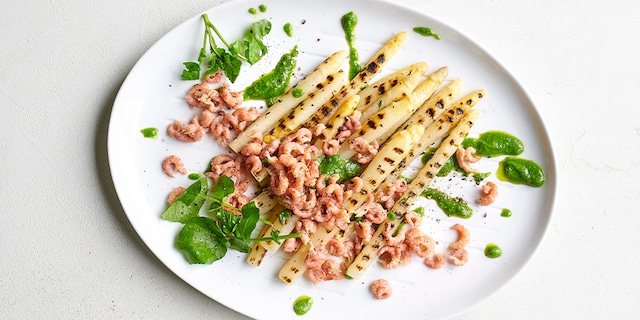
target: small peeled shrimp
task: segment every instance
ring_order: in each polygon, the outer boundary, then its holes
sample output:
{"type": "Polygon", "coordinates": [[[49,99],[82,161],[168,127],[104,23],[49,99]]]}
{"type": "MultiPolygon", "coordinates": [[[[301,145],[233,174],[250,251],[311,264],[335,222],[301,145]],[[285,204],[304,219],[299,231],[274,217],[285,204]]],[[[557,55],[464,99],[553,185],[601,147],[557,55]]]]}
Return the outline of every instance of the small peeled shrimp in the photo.
{"type": "Polygon", "coordinates": [[[397,246],[404,242],[406,230],[403,224],[400,228],[396,233],[396,228],[392,228],[392,223],[387,223],[383,235],[386,242],[389,246],[397,246]],[[395,232],[396,234],[394,235],[395,232]]]}
{"type": "Polygon", "coordinates": [[[481,196],[477,201],[478,204],[482,206],[486,206],[490,205],[494,202],[497,197],[498,193],[497,185],[494,183],[489,181],[484,185],[481,188],[481,196]]]}
{"type": "Polygon", "coordinates": [[[224,84],[220,89],[219,91],[223,101],[230,107],[235,108],[241,105],[243,101],[243,97],[240,93],[232,91],[229,87],[228,84],[224,84]]]}
{"type": "Polygon", "coordinates": [[[328,156],[331,156],[337,154],[340,148],[339,140],[335,139],[330,139],[332,140],[327,140],[323,141],[322,148],[323,153],[328,156]]]}
{"type": "Polygon", "coordinates": [[[169,155],[171,156],[166,157],[162,164],[162,168],[164,173],[168,176],[170,177],[174,177],[173,173],[173,169],[174,170],[182,174],[186,174],[189,172],[188,171],[184,166],[183,162],[178,156],[174,155],[169,155]]]}
{"type": "Polygon", "coordinates": [[[173,190],[172,190],[167,199],[168,204],[172,204],[179,195],[187,189],[183,187],[178,187],[173,190]]]}
{"type": "Polygon", "coordinates": [[[465,149],[459,148],[456,153],[456,159],[458,164],[465,172],[470,173],[477,173],[478,171],[477,169],[473,168],[468,164],[479,162],[479,158],[474,156],[475,150],[473,147],[468,147],[465,149]]]}
{"type": "Polygon", "coordinates": [[[390,285],[387,280],[383,279],[376,279],[372,284],[370,288],[371,291],[374,296],[374,298],[380,300],[382,299],[386,299],[390,297],[392,293],[392,289],[390,285]]]}
{"type": "Polygon", "coordinates": [[[449,253],[449,257],[451,261],[454,266],[463,266],[469,259],[469,255],[467,250],[463,248],[458,250],[453,250],[449,253]]]}
{"type": "Polygon", "coordinates": [[[450,249],[455,250],[464,249],[464,248],[470,241],[470,235],[469,231],[462,225],[460,224],[456,224],[451,227],[451,229],[458,232],[458,237],[457,241],[449,245],[450,249]]]}
{"type": "Polygon", "coordinates": [[[424,259],[424,262],[426,266],[432,269],[439,269],[443,267],[446,261],[445,257],[446,258],[444,254],[438,253],[433,253],[432,255],[428,256],[424,259]]]}

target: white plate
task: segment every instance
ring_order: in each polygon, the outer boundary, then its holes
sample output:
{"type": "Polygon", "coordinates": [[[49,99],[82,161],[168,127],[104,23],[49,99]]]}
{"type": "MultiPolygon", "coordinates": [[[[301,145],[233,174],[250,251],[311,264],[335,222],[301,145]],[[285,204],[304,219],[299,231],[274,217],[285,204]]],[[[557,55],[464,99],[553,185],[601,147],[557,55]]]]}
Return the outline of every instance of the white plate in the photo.
{"type": "MultiPolygon", "coordinates": [[[[339,17],[352,10],[359,16],[356,32],[357,45],[363,63],[395,33],[418,26],[430,27],[443,38],[439,41],[410,32],[405,45],[385,69],[385,73],[417,61],[428,61],[432,71],[445,64],[450,67],[449,79],[462,78],[464,82],[463,94],[482,87],[488,91],[487,97],[477,106],[481,113],[470,137],[489,130],[501,130],[514,134],[525,143],[526,151],[520,156],[537,161],[547,172],[547,182],[541,189],[499,182],[493,174],[489,179],[498,182],[500,195],[493,206],[478,208],[470,220],[448,218],[431,202],[426,202],[428,218],[423,229],[439,241],[441,250],[457,236],[448,227],[458,222],[465,224],[472,234],[469,263],[462,267],[447,266],[439,270],[428,269],[417,259],[409,266],[387,271],[375,265],[360,280],[324,282],[314,287],[306,278],[292,285],[284,285],[275,275],[284,260],[281,256],[268,257],[260,267],[248,266],[244,254],[233,252],[211,265],[189,265],[174,247],[175,237],[181,225],[160,219],[168,193],[175,187],[188,185],[191,181],[181,175],[173,180],[162,173],[160,163],[167,155],[178,154],[192,172],[204,171],[212,156],[222,151],[211,138],[192,144],[180,143],[166,135],[166,127],[174,120],[189,121],[194,112],[186,105],[184,97],[193,82],[179,80],[183,62],[196,59],[202,39],[202,24],[200,15],[193,17],[170,32],[149,49],[130,72],[115,101],[110,122],[108,142],[109,158],[113,180],[123,207],[137,233],[160,260],[179,277],[212,299],[253,318],[266,319],[294,318],[292,304],[299,295],[309,295],[316,301],[305,319],[339,315],[343,318],[379,318],[409,315],[413,318],[444,319],[464,313],[496,292],[523,269],[541,243],[550,221],[556,193],[556,169],[549,137],[530,97],[509,72],[480,46],[453,28],[430,16],[396,4],[387,2],[330,0],[301,2],[296,0],[268,1],[230,1],[206,11],[229,41],[236,40],[253,21],[267,17],[274,26],[267,40],[271,53],[252,68],[245,68],[234,87],[241,89],[262,73],[271,69],[279,57],[297,44],[300,51],[297,78],[306,73],[332,52],[347,48],[339,17]],[[382,301],[374,300],[368,290],[370,282],[381,277],[388,279],[395,291],[390,298],[382,301]],[[499,259],[490,259],[483,255],[483,247],[490,242],[498,244],[505,252],[499,259]],[[156,140],[143,138],[140,129],[156,126],[161,132],[156,140]],[[247,9],[267,4],[267,12],[251,15],[247,9]],[[287,37],[282,29],[286,22],[294,26],[294,37],[287,37]],[[501,208],[512,209],[513,217],[499,217],[501,208]]],[[[465,196],[472,204],[478,189],[472,183],[440,178],[436,183],[451,193],[465,196]]],[[[481,160],[481,168],[495,172],[499,158],[481,160]]]]}

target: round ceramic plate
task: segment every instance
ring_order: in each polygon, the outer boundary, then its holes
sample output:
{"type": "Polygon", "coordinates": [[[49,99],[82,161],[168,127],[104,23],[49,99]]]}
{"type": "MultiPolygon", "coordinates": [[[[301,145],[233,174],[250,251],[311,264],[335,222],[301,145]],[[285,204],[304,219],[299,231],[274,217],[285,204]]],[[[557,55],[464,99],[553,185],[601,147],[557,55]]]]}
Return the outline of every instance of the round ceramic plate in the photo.
{"type": "Polygon", "coordinates": [[[499,130],[515,135],[525,143],[525,151],[520,157],[534,160],[546,170],[547,182],[541,189],[498,181],[494,175],[501,157],[484,159],[476,165],[482,170],[494,172],[486,179],[498,183],[500,194],[492,206],[484,207],[475,206],[478,186],[456,174],[435,180],[432,184],[452,195],[464,197],[474,209],[474,216],[465,220],[446,216],[432,201],[423,199],[416,204],[425,207],[426,217],[422,229],[439,242],[437,250],[442,252],[458,236],[449,228],[456,223],[463,223],[471,232],[468,263],[460,268],[449,264],[438,270],[429,269],[417,257],[410,265],[387,271],[376,264],[360,279],[324,282],[314,286],[306,278],[287,286],[276,277],[286,258],[283,254],[269,255],[259,268],[245,263],[246,254],[231,251],[222,259],[210,265],[189,265],[173,244],[182,225],[162,220],[160,216],[166,206],[167,194],[176,187],[192,183],[186,176],[168,177],[161,171],[161,162],[167,155],[178,154],[191,172],[203,172],[213,156],[227,151],[210,138],[194,143],[183,143],[166,136],[166,127],[176,119],[187,123],[195,113],[185,102],[186,93],[196,81],[181,81],[183,62],[196,60],[202,43],[203,25],[200,14],[188,20],[164,36],[142,56],[123,84],[114,104],[109,128],[108,147],[112,178],[122,205],[136,232],[160,260],[179,277],[204,294],[237,311],[257,319],[273,319],[294,318],[293,303],[298,296],[307,295],[314,299],[313,308],[304,318],[312,319],[338,315],[342,318],[380,318],[407,315],[413,318],[443,319],[458,315],[479,304],[506,284],[522,270],[541,243],[551,219],[556,190],[556,172],[551,144],[543,123],[531,99],[513,76],[483,48],[450,26],[429,15],[390,2],[329,0],[300,2],[295,0],[263,1],[227,1],[207,11],[212,21],[229,41],[239,39],[252,22],[263,18],[270,20],[274,28],[265,40],[270,52],[258,63],[244,69],[232,88],[241,90],[263,73],[272,69],[280,56],[297,45],[299,50],[298,67],[292,81],[296,81],[317,66],[325,57],[338,50],[348,49],[339,18],[352,10],[359,18],[356,29],[356,45],[363,63],[395,34],[407,30],[410,34],[401,49],[384,70],[383,75],[418,61],[427,61],[431,72],[442,66],[449,66],[448,80],[459,78],[464,81],[462,95],[479,88],[487,90],[487,97],[476,107],[481,113],[469,136],[473,137],[489,130],[499,130]],[[377,278],[387,278],[393,289],[393,295],[385,300],[375,300],[369,290],[370,283],[377,278]],[[488,243],[498,244],[503,250],[502,258],[494,259],[486,258],[482,251],[488,243]],[[419,26],[430,28],[441,36],[441,40],[416,34],[412,29],[419,26]],[[159,128],[157,139],[144,138],[140,130],[149,127],[159,128]],[[288,37],[282,28],[287,22],[293,26],[293,35],[288,37]],[[510,209],[513,214],[510,218],[500,217],[503,208],[510,209]],[[261,4],[266,4],[266,11],[257,10],[261,4]],[[248,13],[254,7],[258,13],[248,13]]]}

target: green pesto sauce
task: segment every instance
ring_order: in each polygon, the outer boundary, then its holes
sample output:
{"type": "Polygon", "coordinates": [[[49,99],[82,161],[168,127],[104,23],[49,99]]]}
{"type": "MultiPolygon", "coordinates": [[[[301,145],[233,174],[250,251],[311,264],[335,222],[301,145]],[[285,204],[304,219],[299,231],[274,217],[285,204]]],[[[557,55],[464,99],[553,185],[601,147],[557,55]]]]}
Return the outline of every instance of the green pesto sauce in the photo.
{"type": "Polygon", "coordinates": [[[512,215],[512,214],[511,210],[507,209],[508,208],[503,208],[501,212],[501,216],[504,217],[511,217],[512,215]]]}
{"type": "Polygon", "coordinates": [[[158,130],[159,129],[151,127],[149,128],[145,128],[139,131],[143,134],[143,136],[146,138],[150,138],[155,139],[157,138],[158,130]]]}
{"type": "Polygon", "coordinates": [[[338,174],[339,176],[338,182],[341,182],[350,179],[360,172],[361,168],[361,165],[355,161],[349,159],[345,160],[336,154],[336,155],[321,157],[319,164],[319,173],[324,174],[327,178],[334,174],[338,174]]]}
{"type": "Polygon", "coordinates": [[[251,14],[255,15],[257,12],[258,11],[254,8],[250,8],[249,10],[248,8],[248,12],[251,14]]]}
{"type": "Polygon", "coordinates": [[[247,100],[265,100],[270,106],[276,98],[285,93],[289,85],[292,74],[296,67],[296,59],[298,54],[296,45],[289,53],[285,53],[280,59],[275,68],[270,72],[263,75],[244,90],[244,98],[247,100]]]}
{"type": "Polygon", "coordinates": [[[545,172],[538,164],[531,160],[514,157],[507,157],[500,162],[496,174],[498,179],[516,184],[522,184],[534,187],[541,187],[545,182],[545,172]]]}
{"type": "Polygon", "coordinates": [[[494,131],[488,131],[480,134],[478,138],[465,138],[462,144],[463,148],[472,147],[476,150],[475,156],[483,156],[487,157],[503,155],[520,155],[524,150],[524,145],[522,141],[516,137],[506,132],[498,131],[492,130],[494,131]]]}
{"type": "Polygon", "coordinates": [[[439,190],[432,188],[427,188],[421,195],[430,199],[434,200],[440,208],[444,211],[447,216],[451,216],[456,217],[467,219],[471,217],[473,213],[473,211],[470,207],[462,198],[456,197],[452,197],[439,190]]]}
{"type": "Polygon", "coordinates": [[[263,13],[267,11],[267,6],[264,4],[260,4],[258,8],[259,8],[260,12],[264,12],[263,13]]]}
{"type": "Polygon", "coordinates": [[[299,297],[295,300],[293,308],[296,315],[301,316],[307,313],[311,308],[313,303],[313,299],[308,296],[304,295],[299,297]]]}
{"type": "Polygon", "coordinates": [[[473,177],[477,184],[481,182],[489,176],[490,176],[491,173],[489,172],[478,172],[480,173],[475,173],[474,172],[473,177]]]}
{"type": "Polygon", "coordinates": [[[286,23],[283,27],[284,31],[287,35],[288,37],[292,37],[293,35],[293,27],[291,23],[286,23]]]}
{"type": "Polygon", "coordinates": [[[437,40],[441,40],[441,37],[431,29],[426,27],[414,27],[413,30],[414,31],[419,34],[425,36],[430,36],[436,39],[437,40]]]}
{"type": "Polygon", "coordinates": [[[304,93],[304,90],[299,88],[295,88],[294,90],[293,88],[292,95],[293,97],[298,98],[302,97],[304,93]]]}
{"type": "Polygon", "coordinates": [[[192,173],[188,175],[188,178],[191,180],[197,180],[202,176],[198,173],[192,173]]]}
{"type": "Polygon", "coordinates": [[[498,258],[502,255],[502,249],[497,245],[492,243],[488,243],[490,244],[487,244],[484,250],[484,253],[486,257],[491,258],[493,259],[498,258]]]}
{"type": "Polygon", "coordinates": [[[358,22],[358,16],[353,12],[349,12],[342,16],[341,21],[350,53],[349,58],[349,79],[353,79],[362,69],[362,67],[359,62],[359,55],[357,50],[355,47],[355,28],[358,22]]]}

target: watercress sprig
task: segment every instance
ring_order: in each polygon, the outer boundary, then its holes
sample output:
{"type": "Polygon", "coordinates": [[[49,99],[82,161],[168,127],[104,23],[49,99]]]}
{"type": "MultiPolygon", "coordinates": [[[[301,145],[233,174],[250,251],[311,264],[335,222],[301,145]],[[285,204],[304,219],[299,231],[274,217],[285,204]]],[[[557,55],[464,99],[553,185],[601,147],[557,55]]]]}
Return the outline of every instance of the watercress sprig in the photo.
{"type": "Polygon", "coordinates": [[[208,60],[208,67],[203,76],[207,76],[216,72],[222,70],[231,82],[235,82],[240,72],[243,61],[253,64],[259,61],[269,51],[262,39],[270,32],[272,27],[271,22],[265,19],[254,22],[242,38],[231,43],[227,42],[215,25],[210,20],[207,14],[202,15],[205,28],[202,47],[200,50],[197,62],[184,62],[185,68],[181,76],[183,80],[196,80],[200,78],[201,69],[201,64],[208,60]],[[220,47],[216,44],[216,37],[218,38],[227,49],[220,47]]]}
{"type": "Polygon", "coordinates": [[[201,178],[196,181],[178,196],[162,215],[163,219],[171,221],[185,223],[178,235],[176,242],[177,249],[182,252],[188,262],[192,264],[209,264],[220,259],[226,255],[228,249],[246,253],[251,252],[251,242],[260,241],[274,241],[278,243],[284,239],[301,237],[299,233],[280,236],[277,232],[272,232],[269,237],[250,238],[260,220],[260,212],[253,201],[238,208],[226,202],[227,198],[235,192],[233,180],[226,176],[221,176],[215,186],[209,190],[208,178],[201,178]],[[211,203],[206,211],[207,216],[198,216],[205,201],[209,201],[211,203]]]}

